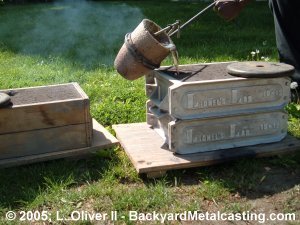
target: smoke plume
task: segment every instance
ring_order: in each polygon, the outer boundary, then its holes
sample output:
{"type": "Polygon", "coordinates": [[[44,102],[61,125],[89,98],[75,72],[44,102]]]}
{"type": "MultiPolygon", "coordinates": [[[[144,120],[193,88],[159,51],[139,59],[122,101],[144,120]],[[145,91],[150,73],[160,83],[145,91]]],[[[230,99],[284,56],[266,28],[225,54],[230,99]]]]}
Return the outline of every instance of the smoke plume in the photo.
{"type": "MultiPolygon", "coordinates": [[[[27,15],[28,23],[31,23],[30,29],[25,30],[19,37],[14,37],[17,44],[17,51],[24,54],[35,54],[45,56],[58,56],[66,58],[87,67],[94,67],[102,64],[107,65],[111,65],[118,50],[123,42],[124,36],[127,32],[131,32],[138,24],[142,20],[143,16],[139,9],[120,3],[116,3],[77,1],[63,1],[49,4],[43,4],[39,5],[33,17],[27,15]]],[[[5,35],[3,32],[5,27],[2,27],[0,22],[1,35],[5,35]]],[[[7,28],[5,32],[11,32],[7,28]]]]}

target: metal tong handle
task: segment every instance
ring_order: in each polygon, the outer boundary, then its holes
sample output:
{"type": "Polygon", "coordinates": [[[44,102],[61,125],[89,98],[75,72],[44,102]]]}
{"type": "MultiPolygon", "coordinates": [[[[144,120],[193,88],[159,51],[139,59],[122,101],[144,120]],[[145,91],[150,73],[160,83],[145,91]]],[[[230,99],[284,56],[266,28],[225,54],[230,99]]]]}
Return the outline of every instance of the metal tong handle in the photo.
{"type": "MultiPolygon", "coordinates": [[[[170,34],[169,33],[170,38],[172,36],[182,29],[187,26],[191,23],[201,15],[208,10],[214,6],[215,6],[215,1],[213,2],[209,5],[194,16],[191,18],[186,22],[182,25],[180,26],[174,31],[170,34]]],[[[167,30],[169,27],[168,25],[167,27],[155,33],[154,34],[154,35],[158,35],[159,34],[163,31],[167,30]]]]}
{"type": "Polygon", "coordinates": [[[172,24],[167,25],[166,27],[154,33],[155,37],[156,36],[164,32],[168,33],[176,27],[179,27],[180,21],[178,20],[176,20],[176,22],[172,24]]]}

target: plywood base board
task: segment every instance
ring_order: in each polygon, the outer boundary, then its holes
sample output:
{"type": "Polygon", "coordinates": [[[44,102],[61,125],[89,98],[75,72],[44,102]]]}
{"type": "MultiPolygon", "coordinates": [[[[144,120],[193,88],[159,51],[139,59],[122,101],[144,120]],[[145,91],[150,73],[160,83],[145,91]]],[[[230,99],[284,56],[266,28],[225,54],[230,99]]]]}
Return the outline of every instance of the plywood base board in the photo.
{"type": "Polygon", "coordinates": [[[151,176],[158,176],[169,170],[197,167],[211,165],[237,159],[244,157],[263,157],[281,154],[300,150],[300,140],[292,136],[288,135],[286,138],[279,142],[269,144],[265,144],[229,149],[208,152],[184,155],[179,155],[169,151],[165,145],[163,140],[150,126],[145,123],[135,123],[133,124],[126,124],[114,125],[113,128],[115,130],[118,139],[132,162],[138,173],[145,173],[151,176]]]}
{"type": "Polygon", "coordinates": [[[113,147],[119,143],[117,139],[111,134],[100,124],[93,118],[93,136],[92,145],[89,147],[59,151],[41,154],[13,158],[0,160],[0,167],[8,167],[21,165],[44,161],[57,159],[71,157],[76,157],[89,154],[105,148],[113,147]]]}

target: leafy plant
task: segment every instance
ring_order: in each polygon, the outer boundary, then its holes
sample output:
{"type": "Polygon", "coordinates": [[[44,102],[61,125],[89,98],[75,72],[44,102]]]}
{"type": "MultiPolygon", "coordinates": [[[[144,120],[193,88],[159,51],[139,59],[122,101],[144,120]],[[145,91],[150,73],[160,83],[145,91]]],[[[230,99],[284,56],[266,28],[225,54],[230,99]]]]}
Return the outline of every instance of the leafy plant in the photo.
{"type": "Polygon", "coordinates": [[[291,103],[287,105],[286,108],[286,109],[290,116],[296,118],[300,118],[300,105],[295,103],[291,103]]]}

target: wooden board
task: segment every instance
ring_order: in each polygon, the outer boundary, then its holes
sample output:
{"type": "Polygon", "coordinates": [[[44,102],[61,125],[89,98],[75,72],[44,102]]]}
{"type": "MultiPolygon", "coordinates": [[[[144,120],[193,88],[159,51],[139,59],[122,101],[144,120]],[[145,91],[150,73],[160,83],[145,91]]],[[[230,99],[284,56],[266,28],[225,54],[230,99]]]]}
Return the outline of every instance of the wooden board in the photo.
{"type": "Polygon", "coordinates": [[[91,141],[92,137],[87,138],[87,130],[91,129],[91,125],[87,123],[85,124],[77,124],[47,129],[39,129],[30,131],[5,134],[0,134],[0,141],[1,145],[0,150],[0,160],[3,159],[12,158],[22,156],[26,156],[46,153],[66,150],[67,149],[82,148],[90,146],[91,141]]]}
{"type": "MultiPolygon", "coordinates": [[[[1,92],[5,92],[11,95],[11,102],[12,104],[0,109],[0,134],[29,131],[40,129],[53,128],[70,125],[78,124],[91,123],[91,117],[89,111],[89,100],[87,95],[83,91],[77,83],[69,83],[67,84],[53,85],[45,86],[22,88],[6,90],[1,90],[1,92]]],[[[91,134],[91,128],[88,132],[91,134]]]]}
{"type": "Polygon", "coordinates": [[[101,149],[102,149],[114,146],[118,144],[118,140],[112,135],[101,125],[97,121],[93,119],[93,138],[91,147],[80,148],[67,150],[48,153],[34,155],[22,157],[18,157],[7,159],[0,160],[0,167],[7,167],[20,165],[38,162],[57,159],[61,158],[74,157],[84,155],[88,155],[101,149]]]}
{"type": "Polygon", "coordinates": [[[128,124],[114,125],[113,128],[116,131],[117,137],[121,145],[124,149],[131,160],[138,173],[145,173],[150,177],[163,175],[166,171],[170,170],[197,167],[211,165],[244,157],[263,157],[293,152],[294,151],[300,150],[300,140],[289,135],[280,142],[244,147],[192,154],[184,155],[172,154],[164,144],[163,139],[152,129],[145,123],[136,123],[134,124],[128,124]]]}
{"type": "Polygon", "coordinates": [[[42,103],[30,105],[26,105],[3,108],[0,109],[0,134],[5,134],[17,132],[32,131],[32,130],[53,128],[57,127],[70,125],[77,124],[83,124],[89,122],[90,118],[85,111],[89,109],[87,100],[77,99],[73,100],[66,100],[63,102],[56,102],[42,103]]]}

